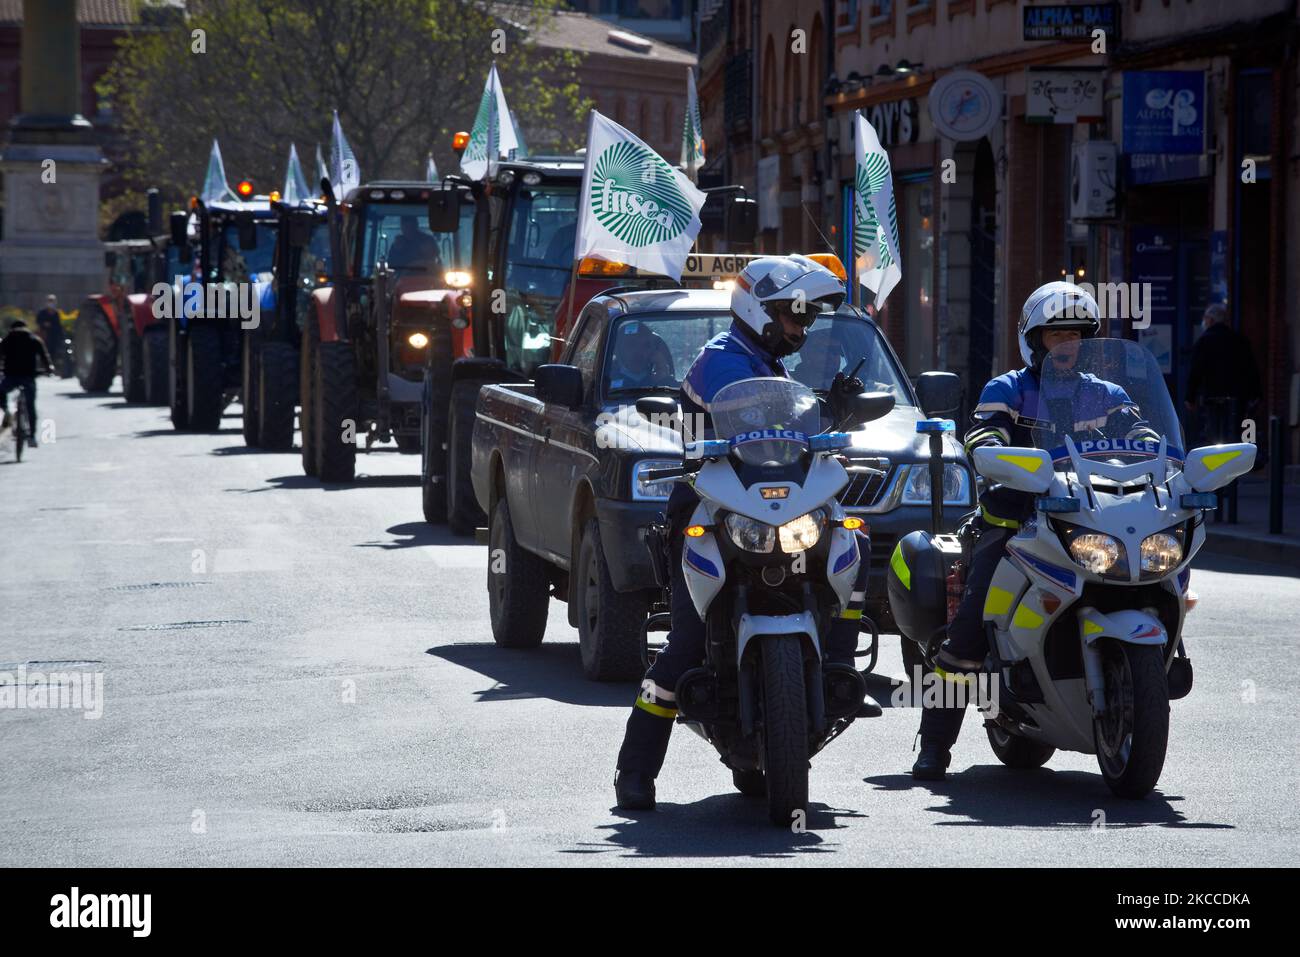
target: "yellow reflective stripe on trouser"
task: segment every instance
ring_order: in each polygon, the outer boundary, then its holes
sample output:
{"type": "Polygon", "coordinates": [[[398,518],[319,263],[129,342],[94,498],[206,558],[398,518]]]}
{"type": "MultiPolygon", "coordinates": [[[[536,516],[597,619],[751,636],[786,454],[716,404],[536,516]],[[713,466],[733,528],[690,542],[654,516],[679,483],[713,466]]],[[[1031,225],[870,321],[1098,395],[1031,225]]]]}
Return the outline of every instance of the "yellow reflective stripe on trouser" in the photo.
{"type": "Polygon", "coordinates": [[[841,612],[838,617],[842,619],[861,619],[862,615],[862,610],[860,609],[847,609],[841,612]]]}
{"type": "Polygon", "coordinates": [[[981,507],[981,513],[983,520],[992,525],[1013,529],[1017,529],[1021,526],[1018,520],[1000,518],[991,514],[982,504],[981,507]]]}
{"type": "Polygon", "coordinates": [[[937,666],[934,669],[934,674],[946,681],[959,684],[970,685],[973,680],[973,676],[969,674],[957,674],[948,672],[937,666]]]}
{"type": "Polygon", "coordinates": [[[677,715],[677,709],[666,708],[648,701],[643,698],[638,696],[636,702],[636,706],[656,716],[663,718],[675,718],[677,715]]]}

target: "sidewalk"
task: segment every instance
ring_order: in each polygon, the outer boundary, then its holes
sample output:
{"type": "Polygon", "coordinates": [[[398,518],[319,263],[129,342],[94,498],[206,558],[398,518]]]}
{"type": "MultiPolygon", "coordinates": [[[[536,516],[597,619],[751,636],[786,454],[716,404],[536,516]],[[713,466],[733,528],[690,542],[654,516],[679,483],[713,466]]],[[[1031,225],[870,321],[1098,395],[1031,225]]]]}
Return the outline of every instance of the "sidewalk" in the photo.
{"type": "Polygon", "coordinates": [[[1207,534],[1205,549],[1210,552],[1287,565],[1293,568],[1300,567],[1300,484],[1283,485],[1283,512],[1282,535],[1268,534],[1269,496],[1269,483],[1266,475],[1257,474],[1241,478],[1238,489],[1238,523],[1216,522],[1213,513],[1208,513],[1205,527],[1207,534]]]}

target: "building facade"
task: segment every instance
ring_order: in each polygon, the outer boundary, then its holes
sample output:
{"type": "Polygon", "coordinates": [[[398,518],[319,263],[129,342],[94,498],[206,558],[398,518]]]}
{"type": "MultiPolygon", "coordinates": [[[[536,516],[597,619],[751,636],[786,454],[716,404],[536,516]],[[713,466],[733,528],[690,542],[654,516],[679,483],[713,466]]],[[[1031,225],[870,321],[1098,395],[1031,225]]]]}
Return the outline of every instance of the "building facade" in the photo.
{"type": "Polygon", "coordinates": [[[912,375],[933,367],[957,372],[967,385],[967,406],[989,376],[1021,364],[1015,340],[1019,311],[1028,293],[1045,281],[1068,277],[1101,291],[1109,334],[1131,336],[1148,345],[1181,401],[1202,313],[1209,302],[1226,302],[1234,323],[1251,341],[1264,379],[1265,401],[1250,413],[1263,443],[1270,414],[1283,419],[1290,462],[1300,450],[1300,321],[1295,304],[1300,293],[1300,174],[1296,55],[1300,26],[1291,0],[1129,0],[1123,3],[1038,4],[1015,0],[845,0],[723,0],[700,26],[700,85],[710,168],[752,188],[760,203],[760,248],[773,253],[831,247],[844,256],[846,199],[854,174],[853,117],[861,109],[891,156],[904,275],[878,316],[912,375]]]}

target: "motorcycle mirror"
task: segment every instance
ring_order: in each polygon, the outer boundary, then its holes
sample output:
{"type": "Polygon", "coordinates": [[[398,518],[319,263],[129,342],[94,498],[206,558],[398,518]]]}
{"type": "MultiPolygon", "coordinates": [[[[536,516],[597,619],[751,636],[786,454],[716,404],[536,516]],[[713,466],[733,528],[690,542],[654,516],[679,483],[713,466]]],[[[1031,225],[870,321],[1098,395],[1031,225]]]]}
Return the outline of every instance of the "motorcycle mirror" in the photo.
{"type": "Polygon", "coordinates": [[[928,416],[954,411],[960,405],[962,394],[961,380],[953,372],[923,372],[917,379],[916,390],[923,412],[928,416]]]}

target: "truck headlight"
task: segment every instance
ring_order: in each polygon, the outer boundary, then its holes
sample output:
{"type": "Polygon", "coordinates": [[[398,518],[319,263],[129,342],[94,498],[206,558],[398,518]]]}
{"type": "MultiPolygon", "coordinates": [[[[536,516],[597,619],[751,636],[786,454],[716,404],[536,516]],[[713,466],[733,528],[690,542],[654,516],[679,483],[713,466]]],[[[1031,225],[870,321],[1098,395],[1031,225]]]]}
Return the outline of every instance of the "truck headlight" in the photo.
{"type": "Polygon", "coordinates": [[[681,460],[640,460],[635,465],[632,478],[632,500],[667,500],[670,496],[675,479],[662,479],[654,481],[646,481],[645,474],[648,470],[681,467],[681,460]]]}
{"type": "Polygon", "coordinates": [[[1183,547],[1177,536],[1167,530],[1148,536],[1140,544],[1140,567],[1143,572],[1162,573],[1169,571],[1181,562],[1183,555],[1183,547]]]}
{"type": "MultiPolygon", "coordinates": [[[[969,474],[961,464],[949,462],[944,464],[943,473],[943,504],[960,505],[970,504],[969,483],[969,474]]],[[[931,500],[929,466],[925,463],[910,465],[901,500],[902,505],[929,505],[931,500]]]]}
{"type": "Polygon", "coordinates": [[[786,553],[797,553],[814,547],[819,540],[824,519],[824,513],[819,509],[799,517],[780,526],[779,530],[779,538],[782,551],[786,553]]]}
{"type": "Polygon", "coordinates": [[[732,512],[727,516],[724,523],[732,541],[736,546],[744,550],[757,553],[772,553],[775,541],[777,529],[771,525],[732,512]]]}
{"type": "Polygon", "coordinates": [[[1072,536],[1069,546],[1070,555],[1080,565],[1094,574],[1104,575],[1117,565],[1124,553],[1123,545],[1112,536],[1102,533],[1086,532],[1072,536]]]}

